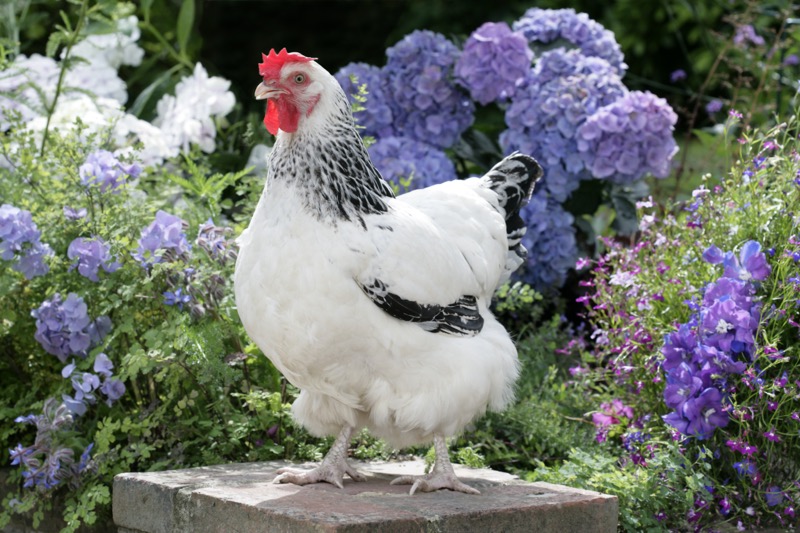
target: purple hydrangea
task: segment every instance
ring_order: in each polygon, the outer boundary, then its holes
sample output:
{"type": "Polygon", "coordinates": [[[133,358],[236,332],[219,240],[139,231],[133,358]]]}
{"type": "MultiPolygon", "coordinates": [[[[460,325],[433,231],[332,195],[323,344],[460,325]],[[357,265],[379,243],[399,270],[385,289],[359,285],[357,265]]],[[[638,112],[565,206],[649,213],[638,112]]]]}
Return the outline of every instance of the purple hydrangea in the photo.
{"type": "Polygon", "coordinates": [[[616,101],[627,92],[619,77],[607,62],[601,58],[586,57],[576,50],[564,51],[556,49],[542,55],[528,80],[519,88],[505,114],[505,121],[509,128],[500,134],[500,144],[505,153],[519,151],[536,157],[547,171],[542,183],[545,191],[558,202],[562,202],[577,188],[579,181],[591,177],[578,150],[576,136],[578,128],[599,109],[616,101]]]}
{"type": "Polygon", "coordinates": [[[144,267],[157,263],[173,261],[180,258],[185,259],[191,250],[191,246],[186,238],[185,230],[189,225],[180,218],[160,210],[156,214],[155,220],[142,231],[138,242],[139,246],[137,251],[133,253],[133,257],[144,267]]]}
{"type": "Polygon", "coordinates": [[[383,71],[386,78],[385,92],[388,96],[394,117],[396,134],[432,144],[441,148],[447,148],[453,145],[464,130],[471,125],[474,119],[474,105],[471,99],[458,88],[452,78],[453,67],[459,55],[459,50],[455,45],[440,34],[425,30],[419,30],[413,32],[386,51],[387,63],[383,71]]]}
{"type": "Polygon", "coordinates": [[[12,268],[21,273],[28,279],[45,274],[49,271],[49,267],[44,261],[45,257],[54,254],[49,246],[40,242],[41,233],[32,219],[31,213],[8,204],[3,204],[0,208],[0,259],[12,262],[12,268]]]}
{"type": "Polygon", "coordinates": [[[695,312],[688,322],[666,336],[662,352],[664,359],[661,367],[666,372],[665,405],[674,410],[664,417],[665,422],[684,434],[693,436],[700,440],[709,438],[716,428],[725,427],[729,421],[729,407],[726,400],[727,378],[744,373],[755,354],[755,335],[760,319],[761,304],[755,298],[755,282],[762,281],[768,277],[770,269],[757,241],[749,241],[743,246],[738,259],[730,252],[724,253],[715,246],[708,247],[702,255],[710,264],[722,264],[725,268],[723,275],[705,288],[702,301],[694,306],[695,312]]]}
{"type": "Polygon", "coordinates": [[[78,272],[83,276],[95,282],[99,282],[98,273],[100,267],[109,274],[120,268],[120,263],[112,260],[109,250],[109,246],[102,238],[98,237],[90,239],[80,237],[73,240],[68,247],[67,254],[68,258],[76,261],[71,265],[70,270],[77,268],[78,272]]]}
{"type": "Polygon", "coordinates": [[[668,176],[672,159],[678,148],[672,135],[678,117],[666,101],[648,92],[633,91],[624,95],[616,101],[596,111],[577,129],[577,146],[587,168],[595,178],[602,178],[620,184],[626,184],[639,179],[648,173],[661,178],[668,176]]]}
{"type": "Polygon", "coordinates": [[[88,156],[85,162],[79,169],[79,174],[81,181],[84,186],[99,186],[102,192],[110,191],[115,192],[126,182],[127,178],[137,178],[141,171],[141,167],[136,163],[127,165],[122,163],[110,152],[106,150],[98,150],[88,156]]]}
{"type": "Polygon", "coordinates": [[[384,178],[394,185],[399,191],[414,190],[451,180],[457,177],[454,165],[447,155],[436,147],[420,141],[403,137],[388,137],[379,140],[368,148],[369,154],[374,164],[384,178]]]}
{"type": "Polygon", "coordinates": [[[624,56],[619,45],[614,38],[614,34],[592,19],[586,13],[578,13],[573,9],[561,9],[555,10],[535,8],[531,8],[517,21],[512,26],[515,31],[520,31],[530,43],[537,44],[562,46],[567,43],[579,48],[582,54],[588,57],[596,57],[606,60],[621,77],[628,67],[624,62],[624,56]]]}
{"type": "Polygon", "coordinates": [[[541,194],[535,194],[527,205],[523,207],[520,214],[527,226],[527,230],[522,240],[522,244],[528,251],[526,262],[514,276],[529,284],[541,292],[550,292],[562,286],[568,272],[575,264],[578,254],[572,215],[564,210],[561,205],[541,194]]]}
{"type": "Polygon", "coordinates": [[[533,55],[524,36],[518,32],[513,32],[508,24],[487,22],[474,31],[465,44],[462,52],[455,65],[455,75],[470,92],[471,97],[483,105],[496,101],[511,98],[530,72],[533,55]]]}
{"type": "Polygon", "coordinates": [[[354,95],[359,94],[359,89],[362,85],[366,85],[366,101],[360,104],[364,108],[354,113],[354,117],[359,125],[363,127],[363,134],[380,138],[394,135],[393,118],[392,110],[385,87],[386,82],[383,71],[377,67],[363,63],[350,63],[336,73],[335,77],[347,95],[351,103],[355,102],[354,95]]]}
{"type": "Polygon", "coordinates": [[[87,307],[83,299],[72,292],[64,301],[57,292],[52,298],[44,301],[38,309],[32,311],[32,315],[36,320],[36,332],[34,337],[48,353],[56,356],[63,364],[69,356],[76,355],[86,357],[88,350],[100,344],[111,328],[111,321],[107,316],[101,316],[94,320],[89,317],[87,307]]]}

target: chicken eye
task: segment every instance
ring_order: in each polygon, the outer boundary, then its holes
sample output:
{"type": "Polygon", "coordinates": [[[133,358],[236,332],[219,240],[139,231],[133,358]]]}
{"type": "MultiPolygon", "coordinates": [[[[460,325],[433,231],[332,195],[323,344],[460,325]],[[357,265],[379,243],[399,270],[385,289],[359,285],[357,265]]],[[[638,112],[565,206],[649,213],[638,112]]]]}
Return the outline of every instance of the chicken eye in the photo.
{"type": "Polygon", "coordinates": [[[296,74],[294,78],[294,82],[297,84],[302,84],[305,80],[306,79],[304,75],[302,74],[296,74]]]}

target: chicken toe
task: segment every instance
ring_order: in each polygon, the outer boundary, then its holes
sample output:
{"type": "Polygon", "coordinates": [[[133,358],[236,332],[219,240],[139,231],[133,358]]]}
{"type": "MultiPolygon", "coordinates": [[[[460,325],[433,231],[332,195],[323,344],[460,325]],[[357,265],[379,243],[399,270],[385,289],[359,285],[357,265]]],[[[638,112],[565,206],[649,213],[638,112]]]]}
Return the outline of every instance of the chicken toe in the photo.
{"type": "Polygon", "coordinates": [[[345,474],[355,481],[366,481],[365,477],[349,465],[346,460],[350,437],[353,431],[353,427],[344,427],[322,462],[318,467],[308,471],[290,468],[282,468],[276,471],[278,475],[272,483],[289,483],[299,485],[303,485],[322,482],[326,482],[342,488],[345,474]]]}
{"type": "Polygon", "coordinates": [[[410,495],[418,491],[423,492],[431,492],[444,489],[471,494],[481,494],[478,490],[460,481],[455,474],[449,456],[444,437],[440,435],[434,435],[435,461],[432,471],[425,475],[417,476],[407,475],[396,478],[389,483],[393,485],[411,484],[410,495]]]}

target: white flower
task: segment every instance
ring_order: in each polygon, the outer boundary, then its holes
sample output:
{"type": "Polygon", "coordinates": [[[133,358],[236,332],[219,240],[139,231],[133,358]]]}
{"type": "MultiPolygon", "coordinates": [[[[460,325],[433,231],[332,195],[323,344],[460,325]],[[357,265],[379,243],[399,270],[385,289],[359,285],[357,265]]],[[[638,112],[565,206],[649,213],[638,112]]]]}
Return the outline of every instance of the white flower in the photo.
{"type": "Polygon", "coordinates": [[[630,272],[623,271],[612,274],[609,280],[609,284],[625,287],[630,287],[634,283],[635,279],[635,275],[630,272]]]}
{"type": "Polygon", "coordinates": [[[103,64],[117,71],[122,65],[137,66],[141,63],[144,53],[143,49],[136,44],[141,35],[138,25],[138,20],[136,16],[131,16],[117,21],[116,31],[112,33],[96,34],[90,35],[75,45],[72,50],[72,55],[86,59],[92,65],[103,64]]]}
{"type": "Polygon", "coordinates": [[[153,123],[163,131],[170,146],[185,151],[189,150],[191,144],[195,144],[208,154],[215,150],[216,124],[215,119],[221,119],[233,109],[235,102],[234,94],[228,90],[231,82],[219,77],[209,77],[205,69],[198,62],[192,75],[182,79],[176,86],[175,96],[165,95],[157,104],[157,116],[153,123]]]}
{"type": "Polygon", "coordinates": [[[17,56],[12,64],[5,70],[0,73],[0,131],[6,131],[10,126],[6,112],[12,110],[19,112],[23,121],[26,122],[44,113],[47,106],[52,99],[59,74],[59,66],[55,60],[38,54],[34,54],[29,57],[22,55],[17,56]]]}
{"type": "Polygon", "coordinates": [[[727,322],[723,319],[720,319],[715,327],[715,331],[720,334],[725,334],[732,329],[733,329],[733,325],[727,322]]]}

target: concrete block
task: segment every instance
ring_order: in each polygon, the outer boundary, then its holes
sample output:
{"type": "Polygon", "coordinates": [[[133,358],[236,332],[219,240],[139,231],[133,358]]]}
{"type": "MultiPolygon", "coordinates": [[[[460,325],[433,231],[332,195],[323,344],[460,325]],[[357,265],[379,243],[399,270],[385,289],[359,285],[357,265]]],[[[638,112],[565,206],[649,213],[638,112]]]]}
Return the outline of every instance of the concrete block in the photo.
{"type": "MultiPolygon", "coordinates": [[[[409,486],[390,486],[389,481],[399,475],[424,473],[424,463],[419,460],[402,462],[351,462],[368,480],[364,482],[354,482],[346,477],[344,490],[325,483],[301,487],[288,484],[274,484],[275,471],[288,463],[278,462],[222,465],[174,471],[120,474],[114,479],[113,517],[120,533],[164,533],[365,532],[462,532],[466,531],[567,533],[574,532],[616,533],[618,505],[616,497],[544,483],[527,483],[511,475],[486,469],[471,469],[455,464],[456,473],[464,482],[479,489],[480,496],[446,491],[408,495],[409,486]]],[[[296,467],[311,468],[314,464],[303,464],[296,467]]]]}

